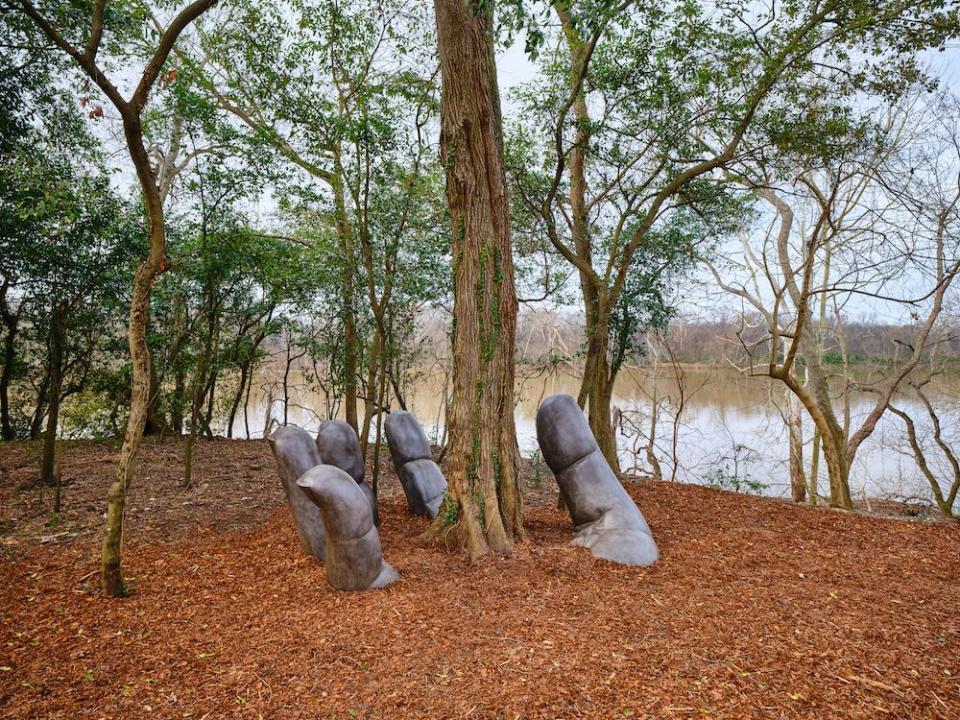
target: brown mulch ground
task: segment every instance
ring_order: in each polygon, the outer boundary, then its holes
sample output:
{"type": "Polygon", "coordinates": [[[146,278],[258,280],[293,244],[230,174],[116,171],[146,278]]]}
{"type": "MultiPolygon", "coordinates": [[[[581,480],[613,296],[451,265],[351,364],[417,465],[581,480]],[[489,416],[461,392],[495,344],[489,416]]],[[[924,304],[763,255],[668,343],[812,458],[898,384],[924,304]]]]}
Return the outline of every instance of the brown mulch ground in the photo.
{"type": "Polygon", "coordinates": [[[654,568],[633,570],[594,559],[569,545],[570,524],[540,488],[526,514],[532,538],[509,556],[475,563],[418,540],[426,521],[408,517],[392,476],[385,484],[382,505],[384,554],[403,577],[384,591],[337,594],[325,584],[323,567],[300,552],[265,442],[213,441],[198,444],[195,490],[178,490],[179,456],[176,442],[148,441],[129,511],[125,569],[136,588],[128,600],[107,600],[96,595],[98,523],[116,449],[90,442],[67,445],[61,465],[65,481],[65,513],[51,524],[30,481],[35,450],[22,444],[0,446],[0,508],[6,529],[0,572],[0,718],[515,718],[741,718],[960,718],[960,527],[837,513],[695,487],[643,482],[628,485],[652,526],[663,556],[654,568]]]}

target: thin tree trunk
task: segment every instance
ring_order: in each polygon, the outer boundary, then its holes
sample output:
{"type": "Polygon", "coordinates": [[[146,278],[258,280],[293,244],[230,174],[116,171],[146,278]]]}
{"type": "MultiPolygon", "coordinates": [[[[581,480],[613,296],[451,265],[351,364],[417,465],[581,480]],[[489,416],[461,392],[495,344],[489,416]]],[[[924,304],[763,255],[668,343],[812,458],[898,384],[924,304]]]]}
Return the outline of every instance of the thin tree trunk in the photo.
{"type": "MultiPolygon", "coordinates": [[[[826,325],[827,293],[826,289],[829,285],[832,259],[832,244],[828,242],[825,245],[825,252],[823,274],[821,285],[824,289],[819,295],[818,302],[818,321],[816,339],[816,363],[822,362],[824,342],[824,334],[826,325]]],[[[807,502],[812,505],[816,505],[818,501],[819,485],[819,469],[821,442],[821,437],[819,428],[815,426],[813,434],[810,475],[808,479],[807,502]]]]}
{"type": "Polygon", "coordinates": [[[651,371],[653,383],[653,389],[650,396],[651,402],[651,415],[645,450],[648,463],[651,467],[653,480],[662,481],[662,467],[656,455],[656,441],[660,407],[657,372],[658,366],[658,355],[655,351],[651,371]]]}
{"type": "Polygon", "coordinates": [[[274,400],[273,393],[273,388],[272,385],[268,391],[266,400],[264,418],[264,429],[262,435],[263,438],[267,438],[270,434],[274,423],[273,414],[273,404],[274,400]]]}
{"type": "Polygon", "coordinates": [[[37,439],[41,432],[43,425],[43,421],[46,415],[49,396],[50,373],[48,366],[38,388],[36,405],[29,426],[29,438],[33,440],[37,439]]]}
{"type": "Polygon", "coordinates": [[[452,221],[452,250],[454,271],[453,396],[450,417],[448,495],[433,529],[450,531],[472,560],[490,550],[504,553],[523,534],[522,503],[519,488],[519,456],[514,419],[514,353],[517,309],[510,232],[510,219],[504,172],[500,114],[493,46],[493,1],[479,4],[466,0],[434,0],[442,82],[441,109],[441,155],[446,175],[446,193],[452,221]]]}
{"type": "Polygon", "coordinates": [[[619,474],[620,470],[614,430],[611,423],[611,407],[612,387],[615,376],[611,371],[607,354],[609,345],[609,308],[592,272],[588,271],[592,266],[592,247],[587,209],[587,150],[591,137],[591,119],[583,90],[582,79],[587,48],[570,17],[564,3],[554,3],[554,9],[560,19],[570,57],[569,74],[569,90],[575,92],[572,107],[576,124],[574,144],[571,148],[569,161],[571,234],[575,251],[580,264],[578,268],[586,316],[587,356],[578,402],[582,408],[587,407],[589,423],[601,450],[614,472],[619,474]]]}
{"type": "Polygon", "coordinates": [[[216,367],[210,370],[208,383],[205,390],[206,402],[206,412],[201,415],[201,421],[205,434],[208,438],[212,439],[214,435],[212,428],[215,396],[215,391],[219,376],[219,371],[216,367]]]}
{"type": "Polygon", "coordinates": [[[151,292],[156,277],[166,269],[166,241],[162,199],[150,158],[143,143],[141,116],[151,90],[179,36],[188,25],[214,4],[217,0],[195,0],[175,15],[160,36],[156,50],[146,65],[130,100],[125,100],[96,63],[96,52],[102,38],[103,3],[98,3],[93,15],[93,24],[98,30],[92,34],[85,53],[73,47],[43,15],[29,3],[21,3],[21,8],[55,45],[72,58],[109,98],[121,115],[127,148],[138,178],[146,211],[150,249],[148,256],[135,273],[131,303],[129,337],[132,375],[130,411],[115,478],[108,492],[106,518],[102,551],[102,585],[107,596],[122,596],[125,592],[121,569],[122,522],[127,490],[134,476],[135,460],[145,427],[150,391],[150,374],[151,360],[146,338],[151,292]]]}
{"type": "Polygon", "coordinates": [[[19,314],[12,311],[7,301],[7,294],[9,286],[9,282],[6,278],[0,288],[0,314],[6,330],[4,338],[4,362],[2,372],[0,372],[0,437],[6,441],[14,440],[17,436],[10,415],[9,389],[12,382],[16,359],[16,341],[19,323],[19,314]]]}
{"type": "Polygon", "coordinates": [[[156,434],[161,436],[172,433],[172,427],[167,421],[160,409],[160,406],[162,394],[161,383],[157,375],[155,367],[151,365],[150,385],[149,398],[147,413],[147,421],[145,427],[145,434],[156,434]]]}
{"type": "Polygon", "coordinates": [[[253,377],[251,377],[247,385],[243,408],[243,414],[245,434],[247,440],[251,439],[249,420],[249,405],[251,392],[253,384],[253,377]]]}
{"type": "Polygon", "coordinates": [[[181,485],[186,490],[193,486],[192,467],[193,451],[198,430],[200,414],[203,400],[203,393],[200,385],[201,379],[206,372],[206,353],[202,353],[197,366],[190,394],[191,398],[189,426],[183,449],[183,473],[181,485]]]}
{"type": "Polygon", "coordinates": [[[359,437],[361,448],[361,453],[365,458],[369,444],[369,436],[374,414],[379,414],[379,401],[377,397],[378,379],[380,375],[385,373],[386,367],[382,362],[383,348],[383,339],[379,327],[375,331],[374,340],[371,346],[368,364],[367,395],[364,405],[364,418],[359,437]]]}
{"type": "Polygon", "coordinates": [[[371,485],[375,499],[377,498],[379,485],[380,463],[380,458],[382,442],[382,430],[385,411],[387,390],[387,363],[385,356],[379,378],[378,399],[378,409],[376,423],[373,460],[372,465],[372,476],[371,485]]]}
{"type": "Polygon", "coordinates": [[[56,443],[59,421],[59,415],[63,373],[64,317],[67,309],[66,302],[60,302],[52,309],[49,334],[49,363],[51,380],[49,393],[50,397],[42,456],[40,480],[41,484],[51,486],[55,485],[54,512],[60,513],[61,507],[61,479],[55,468],[56,443]]]}
{"type": "Polygon", "coordinates": [[[334,154],[334,170],[331,181],[335,204],[336,229],[342,256],[341,282],[342,290],[344,338],[344,401],[345,421],[359,434],[357,409],[358,401],[357,384],[359,347],[355,305],[355,283],[354,276],[356,255],[354,246],[353,231],[347,213],[343,178],[344,172],[341,161],[339,145],[335,145],[334,154]]]}
{"type": "Polygon", "coordinates": [[[108,492],[107,513],[102,550],[102,583],[105,594],[116,597],[124,595],[126,591],[122,577],[121,559],[122,526],[127,491],[134,477],[136,458],[143,434],[149,401],[151,358],[146,338],[146,331],[150,307],[150,295],[157,276],[167,269],[165,224],[162,205],[152,172],[149,158],[142,142],[142,130],[139,116],[131,108],[124,120],[124,129],[129,150],[138,175],[147,211],[149,225],[150,253],[135,273],[129,320],[129,346],[132,370],[131,400],[127,426],[120,452],[116,476],[108,492]]]}
{"type": "Polygon", "coordinates": [[[661,465],[656,455],[656,436],[659,411],[659,405],[655,397],[654,399],[651,412],[650,428],[645,449],[647,460],[651,467],[653,479],[659,481],[663,479],[661,465]]]}
{"type": "Polygon", "coordinates": [[[233,439],[233,426],[238,410],[246,389],[250,360],[246,358],[241,364],[241,371],[240,378],[237,390],[234,396],[228,416],[226,434],[228,439],[233,439]]]}
{"type": "Polygon", "coordinates": [[[804,475],[802,421],[801,406],[790,390],[786,388],[787,412],[787,421],[789,444],[789,466],[791,485],[791,495],[794,502],[800,503],[804,502],[806,494],[806,479],[804,475]]]}
{"type": "Polygon", "coordinates": [[[184,427],[183,406],[185,401],[186,389],[186,374],[185,369],[178,367],[175,374],[174,397],[174,406],[171,412],[171,423],[175,434],[179,436],[183,434],[184,427]]]}
{"type": "Polygon", "coordinates": [[[283,426],[288,426],[289,386],[289,376],[291,364],[291,347],[288,339],[286,351],[285,367],[283,377],[282,389],[283,393],[283,426]]]}

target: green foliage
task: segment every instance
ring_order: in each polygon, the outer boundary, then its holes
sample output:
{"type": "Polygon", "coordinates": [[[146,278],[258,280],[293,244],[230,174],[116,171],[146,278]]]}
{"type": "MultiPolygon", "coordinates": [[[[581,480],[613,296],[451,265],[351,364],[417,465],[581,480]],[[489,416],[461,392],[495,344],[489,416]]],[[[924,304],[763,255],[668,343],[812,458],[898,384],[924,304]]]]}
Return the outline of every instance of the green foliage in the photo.
{"type": "Polygon", "coordinates": [[[745,467],[758,458],[758,452],[740,443],[733,443],[730,450],[719,457],[714,468],[701,476],[702,484],[719,489],[739,492],[762,493],[769,485],[753,478],[745,467]]]}
{"type": "Polygon", "coordinates": [[[440,516],[444,527],[449,528],[453,526],[457,523],[459,516],[459,505],[449,492],[445,492],[438,515],[440,516]]]}
{"type": "Polygon", "coordinates": [[[540,488],[545,478],[549,478],[551,473],[539,449],[535,449],[531,454],[529,459],[532,467],[532,475],[530,479],[531,486],[535,488],[540,488]]]}
{"type": "MultiPolygon", "coordinates": [[[[90,375],[109,364],[112,339],[122,326],[126,291],[134,262],[144,246],[137,209],[124,202],[112,188],[110,176],[87,125],[66,97],[40,89],[22,99],[38,113],[38,121],[20,127],[17,135],[5,138],[0,156],[0,283],[4,283],[4,340],[13,344],[14,360],[6,375],[12,400],[11,421],[17,436],[36,436],[49,399],[51,320],[57,307],[63,309],[63,348],[61,400],[87,391],[90,375]]],[[[76,419],[81,427],[86,421],[73,411],[65,413],[64,422],[71,424],[76,419]]],[[[92,409],[97,404],[95,396],[88,394],[83,403],[92,409]]],[[[19,123],[8,116],[6,127],[19,123]]]]}
{"type": "Polygon", "coordinates": [[[662,331],[675,315],[676,294],[673,289],[677,279],[690,270],[697,255],[696,247],[701,243],[709,230],[696,214],[680,212],[671,217],[662,229],[657,229],[648,234],[648,239],[633,258],[624,288],[610,316],[611,368],[615,373],[625,360],[643,353],[645,348],[644,334],[647,330],[662,331]]]}
{"type": "MultiPolygon", "coordinates": [[[[821,360],[823,364],[828,365],[840,366],[844,362],[842,354],[838,351],[832,350],[823,353],[821,360]]],[[[874,361],[884,362],[884,359],[879,357],[875,358],[869,358],[864,353],[856,352],[851,352],[847,358],[848,364],[862,364],[869,360],[874,361]]]]}
{"type": "Polygon", "coordinates": [[[433,65],[432,18],[424,5],[390,1],[377,4],[290,0],[277,4],[239,3],[233,7],[233,23],[202,35],[204,57],[190,59],[190,74],[207,97],[237,120],[244,154],[270,160],[259,165],[278,191],[280,220],[311,248],[308,260],[316,281],[316,294],[293,335],[307,351],[314,369],[307,378],[335,400],[347,383],[345,330],[348,319],[355,324],[360,341],[358,379],[364,384],[377,324],[370,295],[386,300],[382,318],[395,391],[404,383],[403,371],[420,352],[411,342],[417,308],[449,292],[442,176],[428,144],[427,127],[438,110],[433,65]]]}
{"type": "MultiPolygon", "coordinates": [[[[200,19],[166,64],[142,121],[153,163],[164,171],[171,269],[156,284],[149,334],[163,413],[182,418],[191,376],[211,393],[266,360],[272,340],[282,336],[306,352],[307,379],[329,393],[332,408],[347,382],[343,318],[356,314],[361,394],[372,396],[367,378],[374,335],[383,330],[393,393],[402,400],[408,369],[430,350],[414,343],[418,315],[451,296],[451,223],[444,200],[444,175],[435,152],[439,92],[430,3],[290,0],[274,3],[236,0],[200,19]],[[384,304],[379,327],[374,312],[378,297],[384,304]]],[[[768,8],[747,3],[649,2],[505,0],[497,4],[496,30],[502,45],[522,36],[540,75],[514,93],[519,115],[505,133],[513,215],[515,260],[520,297],[565,303],[584,302],[574,285],[579,274],[548,239],[550,220],[558,230],[558,244],[572,249],[568,164],[577,134],[584,134],[589,255],[584,273],[607,298],[611,370],[643,351],[643,331],[661,329],[671,319],[679,285],[697,258],[742,224],[750,208],[738,184],[745,176],[761,181],[887,142],[868,112],[874,98],[895,97],[907,86],[930,83],[919,63],[919,50],[943,47],[958,35],[958,8],[935,0],[838,0],[814,4],[792,0],[768,8]],[[569,85],[579,67],[570,54],[597,38],[582,85],[589,120],[574,118],[569,85]],[[702,174],[690,171],[729,146],[731,151],[702,174]]],[[[40,50],[48,44],[21,13],[3,13],[0,26],[6,42],[0,61],[0,281],[7,281],[6,300],[21,319],[12,372],[19,434],[30,434],[41,415],[52,304],[69,304],[65,422],[81,433],[110,433],[122,426],[130,372],[122,332],[131,274],[144,249],[141,206],[119,196],[100,148],[116,128],[109,117],[89,116],[103,100],[89,84],[63,80],[67,59],[40,50]]],[[[139,65],[158,40],[157,20],[175,6],[119,2],[106,5],[104,42],[97,60],[114,73],[139,65]]],[[[91,2],[41,2],[43,12],[78,48],[87,45],[91,2]]],[[[481,338],[487,358],[494,351],[500,331],[497,319],[481,338]]],[[[483,258],[495,285],[502,279],[503,258],[483,258]]],[[[487,14],[494,4],[478,1],[474,11],[487,14]]]]}
{"type": "Polygon", "coordinates": [[[740,476],[729,472],[722,467],[718,467],[701,476],[701,483],[709,487],[736,492],[745,492],[758,494],[770,486],[752,478],[748,475],[740,476]]]}
{"type": "Polygon", "coordinates": [[[196,392],[215,388],[221,374],[242,370],[249,375],[264,357],[263,343],[283,329],[282,312],[295,312],[309,305],[317,288],[309,250],[286,239],[263,234],[254,230],[240,206],[255,184],[245,182],[242,174],[212,163],[202,162],[185,185],[196,204],[191,212],[174,220],[169,231],[168,252],[173,267],[157,284],[152,310],[153,318],[149,340],[154,350],[155,368],[160,384],[173,379],[175,391],[167,396],[161,408],[175,418],[182,418],[196,398],[187,397],[186,378],[193,377],[196,392]]]}
{"type": "Polygon", "coordinates": [[[768,7],[735,2],[713,6],[690,0],[622,4],[598,0],[553,3],[515,0],[501,4],[501,30],[508,40],[525,31],[529,54],[537,60],[540,75],[513,92],[520,111],[507,132],[507,163],[512,181],[517,228],[518,278],[542,282],[546,294],[565,301],[563,274],[550,285],[557,265],[568,264],[568,277],[579,276],[589,329],[609,325],[612,374],[628,356],[642,351],[641,331],[660,327],[670,319],[671,289],[693,262],[747,217],[747,200],[737,184],[744,175],[753,176],[752,162],[760,157],[769,173],[752,181],[759,186],[794,167],[817,167],[856,148],[885,142],[863,98],[894,97],[916,83],[929,82],[919,66],[918,51],[938,47],[960,34],[960,9],[937,1],[866,3],[856,0],[811,4],[794,0],[768,7]],[[572,177],[575,149],[583,154],[585,226],[578,238],[572,177]],[[542,240],[549,233],[553,249],[542,240]]]}

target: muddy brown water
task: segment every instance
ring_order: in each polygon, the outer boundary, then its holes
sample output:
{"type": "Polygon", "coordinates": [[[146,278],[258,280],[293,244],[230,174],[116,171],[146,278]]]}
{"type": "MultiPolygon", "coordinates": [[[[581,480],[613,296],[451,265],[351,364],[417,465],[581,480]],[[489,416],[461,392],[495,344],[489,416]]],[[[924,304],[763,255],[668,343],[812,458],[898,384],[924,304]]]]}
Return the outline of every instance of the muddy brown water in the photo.
{"type": "MultiPolygon", "coordinates": [[[[676,480],[774,496],[789,496],[787,432],[781,413],[787,412],[783,386],[764,377],[750,377],[731,369],[687,367],[681,383],[672,369],[641,367],[621,371],[612,400],[620,415],[617,438],[623,470],[650,473],[646,450],[654,405],[658,407],[654,452],[667,479],[673,474],[673,437],[676,428],[676,480]],[[674,422],[682,386],[685,397],[683,413],[674,422]]],[[[851,474],[851,486],[855,499],[866,497],[928,502],[933,495],[910,455],[902,420],[887,412],[859,452],[851,474]]],[[[555,393],[577,394],[580,378],[569,372],[559,370],[547,373],[518,373],[516,419],[520,451],[527,456],[536,455],[535,413],[541,399],[555,393]]],[[[263,437],[265,427],[283,423],[284,403],[279,374],[265,370],[252,393],[245,423],[242,413],[234,420],[234,437],[245,437],[248,425],[251,437],[263,437]]],[[[417,372],[406,393],[407,404],[434,441],[442,440],[444,433],[444,376],[441,370],[417,372]]],[[[290,381],[286,421],[314,431],[327,416],[342,416],[342,407],[331,407],[324,393],[298,375],[290,381]]],[[[960,447],[960,378],[947,376],[932,383],[926,391],[940,413],[945,438],[960,447]]],[[[930,462],[945,484],[950,475],[949,465],[934,445],[930,423],[919,401],[905,393],[895,403],[912,414],[930,462]]],[[[873,405],[873,394],[855,391],[851,392],[850,423],[856,429],[873,405]]],[[[810,473],[813,427],[808,417],[803,417],[804,463],[810,473]]],[[[818,486],[822,494],[827,492],[826,471],[821,459],[818,486]]],[[[862,370],[857,379],[868,383],[883,370],[862,370]]],[[[842,403],[835,405],[842,418],[842,403]]]]}

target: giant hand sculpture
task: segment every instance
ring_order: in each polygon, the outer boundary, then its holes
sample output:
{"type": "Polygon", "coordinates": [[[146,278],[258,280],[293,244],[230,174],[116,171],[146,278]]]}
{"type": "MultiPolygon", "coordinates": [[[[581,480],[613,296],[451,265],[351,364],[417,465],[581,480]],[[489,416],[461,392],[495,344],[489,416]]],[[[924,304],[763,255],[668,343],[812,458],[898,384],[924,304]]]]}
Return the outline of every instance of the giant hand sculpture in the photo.
{"type": "Polygon", "coordinates": [[[439,468],[433,460],[429,444],[421,426],[411,413],[404,411],[397,411],[389,414],[385,421],[385,430],[393,462],[408,502],[409,511],[413,514],[435,518],[439,511],[447,485],[446,481],[439,468]]]}
{"type": "Polygon", "coordinates": [[[365,482],[365,466],[361,452],[357,434],[347,422],[340,420],[333,420],[322,423],[316,441],[322,463],[340,468],[354,479],[364,493],[371,505],[375,525],[379,528],[380,522],[376,500],[371,485],[365,482]]]}
{"type": "Polygon", "coordinates": [[[353,478],[341,469],[330,465],[319,465],[305,472],[297,481],[297,485],[305,490],[319,509],[326,531],[326,572],[329,585],[340,590],[361,590],[385,587],[399,578],[397,572],[383,560],[379,534],[373,522],[372,510],[367,498],[353,478]]]}
{"type": "Polygon", "coordinates": [[[582,412],[574,399],[568,395],[553,395],[544,400],[537,413],[536,424],[538,442],[544,459],[555,475],[562,496],[568,508],[575,527],[575,535],[572,544],[587,547],[594,556],[627,565],[647,566],[654,563],[659,555],[649,527],[642,514],[612,471],[601,452],[582,412]]]}
{"type": "Polygon", "coordinates": [[[277,463],[280,476],[289,507],[296,523],[299,536],[305,550],[319,560],[323,562],[326,556],[325,543],[325,530],[318,508],[296,483],[297,479],[308,470],[322,462],[317,447],[309,433],[295,426],[285,426],[278,429],[267,438],[277,463]]]}

